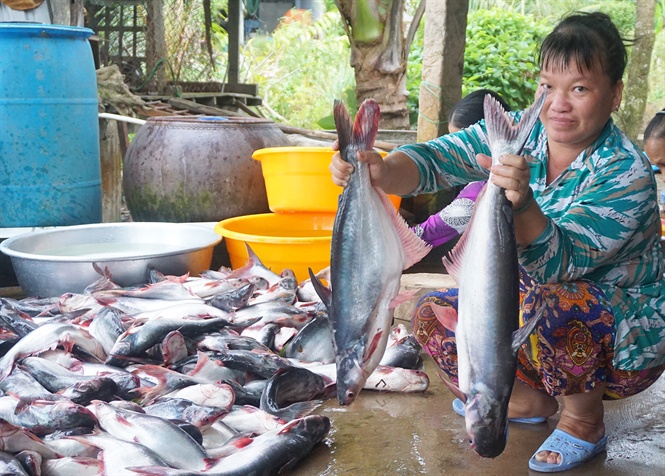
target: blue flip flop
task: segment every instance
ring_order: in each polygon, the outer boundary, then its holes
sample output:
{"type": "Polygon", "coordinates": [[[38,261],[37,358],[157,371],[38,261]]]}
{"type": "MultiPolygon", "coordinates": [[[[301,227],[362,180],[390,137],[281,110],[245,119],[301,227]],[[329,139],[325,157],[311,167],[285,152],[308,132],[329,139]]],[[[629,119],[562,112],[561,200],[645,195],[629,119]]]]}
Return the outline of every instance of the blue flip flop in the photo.
{"type": "Polygon", "coordinates": [[[529,468],[535,471],[542,472],[557,472],[566,471],[576,467],[588,461],[606,449],[607,441],[607,437],[605,436],[595,444],[580,439],[573,436],[562,430],[556,429],[552,433],[534,454],[529,461],[529,468]],[[561,454],[561,464],[552,464],[545,462],[540,462],[535,459],[536,454],[542,451],[551,451],[561,454]]]}
{"type": "MultiPolygon", "coordinates": [[[[535,424],[539,424],[543,423],[547,421],[547,417],[525,417],[523,418],[509,418],[508,421],[514,423],[535,424]]],[[[464,403],[459,399],[457,398],[453,400],[452,406],[454,411],[459,415],[465,417],[465,412],[464,403]]]]}

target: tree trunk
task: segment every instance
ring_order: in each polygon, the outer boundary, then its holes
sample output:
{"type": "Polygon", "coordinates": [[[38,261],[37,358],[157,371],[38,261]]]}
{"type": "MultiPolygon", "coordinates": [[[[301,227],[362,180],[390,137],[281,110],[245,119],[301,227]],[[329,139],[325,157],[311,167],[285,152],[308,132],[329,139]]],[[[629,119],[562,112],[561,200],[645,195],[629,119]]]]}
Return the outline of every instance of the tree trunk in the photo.
{"type": "Polygon", "coordinates": [[[624,131],[632,140],[636,140],[641,130],[648,92],[648,80],[655,37],[654,26],[655,0],[637,0],[636,7],[635,42],[632,48],[630,59],[628,66],[626,86],[624,92],[623,104],[619,114],[619,121],[624,131]]]}
{"type": "Polygon", "coordinates": [[[381,112],[379,127],[382,129],[397,130],[410,129],[409,118],[407,105],[406,76],[406,61],[392,71],[386,71],[375,67],[377,54],[376,47],[363,45],[356,45],[352,56],[355,60],[352,65],[355,71],[356,85],[356,96],[359,104],[367,98],[373,98],[378,102],[381,112]]]}
{"type": "Polygon", "coordinates": [[[379,127],[383,129],[409,129],[406,84],[406,59],[408,54],[404,39],[403,16],[404,0],[336,0],[351,47],[351,65],[354,69],[356,80],[356,96],[359,103],[368,98],[375,98],[381,109],[381,114],[379,127]]]}
{"type": "Polygon", "coordinates": [[[71,19],[71,0],[50,0],[50,6],[52,13],[52,23],[56,24],[69,26],[71,19]]]}

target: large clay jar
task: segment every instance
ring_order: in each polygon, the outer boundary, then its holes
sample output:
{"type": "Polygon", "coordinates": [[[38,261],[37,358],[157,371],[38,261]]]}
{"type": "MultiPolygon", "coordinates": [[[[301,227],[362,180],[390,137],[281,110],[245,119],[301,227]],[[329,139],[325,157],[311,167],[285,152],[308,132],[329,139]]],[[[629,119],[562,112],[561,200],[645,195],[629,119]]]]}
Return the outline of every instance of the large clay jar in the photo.
{"type": "Polygon", "coordinates": [[[123,171],[123,184],[126,203],[134,221],[209,222],[237,216],[269,212],[261,164],[252,159],[253,151],[263,148],[288,145],[288,139],[275,123],[266,119],[245,118],[168,116],[151,118],[139,129],[131,143],[124,158],[123,171]]]}

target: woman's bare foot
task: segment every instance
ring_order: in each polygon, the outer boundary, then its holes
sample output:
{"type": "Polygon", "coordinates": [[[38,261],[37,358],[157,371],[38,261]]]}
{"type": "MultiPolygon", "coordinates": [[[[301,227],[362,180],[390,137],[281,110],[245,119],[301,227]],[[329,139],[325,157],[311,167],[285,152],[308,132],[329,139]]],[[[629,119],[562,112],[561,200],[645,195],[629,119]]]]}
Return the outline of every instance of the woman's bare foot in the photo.
{"type": "Polygon", "coordinates": [[[550,417],[558,411],[559,404],[556,398],[551,396],[545,392],[531,387],[517,380],[514,385],[509,404],[508,411],[508,418],[550,417]]]}
{"type": "MultiPolygon", "coordinates": [[[[605,433],[605,428],[603,420],[604,415],[604,411],[602,399],[605,388],[604,384],[591,392],[582,394],[576,394],[562,397],[564,407],[562,411],[560,420],[557,428],[575,437],[591,443],[596,443],[601,440],[605,433]]],[[[536,461],[552,464],[559,464],[561,461],[561,454],[549,451],[541,451],[535,455],[536,461]]]]}

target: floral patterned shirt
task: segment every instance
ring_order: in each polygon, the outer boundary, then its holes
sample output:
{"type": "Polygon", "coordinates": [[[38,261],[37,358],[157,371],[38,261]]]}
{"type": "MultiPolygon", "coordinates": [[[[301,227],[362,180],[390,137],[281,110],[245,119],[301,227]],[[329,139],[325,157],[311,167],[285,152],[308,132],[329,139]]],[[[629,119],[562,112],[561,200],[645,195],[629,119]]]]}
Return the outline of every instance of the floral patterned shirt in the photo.
{"type": "MultiPolygon", "coordinates": [[[[544,283],[581,280],[590,280],[597,284],[609,298],[614,312],[616,333],[614,367],[623,370],[637,370],[651,368],[665,363],[665,287],[663,259],[660,243],[660,225],[655,178],[647,158],[610,120],[597,140],[585,150],[551,184],[546,184],[547,160],[547,134],[541,122],[537,122],[525,146],[523,154],[530,163],[531,185],[536,201],[549,220],[546,229],[532,244],[518,247],[519,262],[535,280],[544,283]]],[[[488,172],[477,164],[475,157],[477,153],[490,154],[483,121],[469,128],[424,143],[403,146],[398,149],[409,156],[417,165],[420,173],[420,183],[412,194],[427,193],[487,178],[488,172]]],[[[516,120],[522,115],[514,112],[516,120]]]]}

